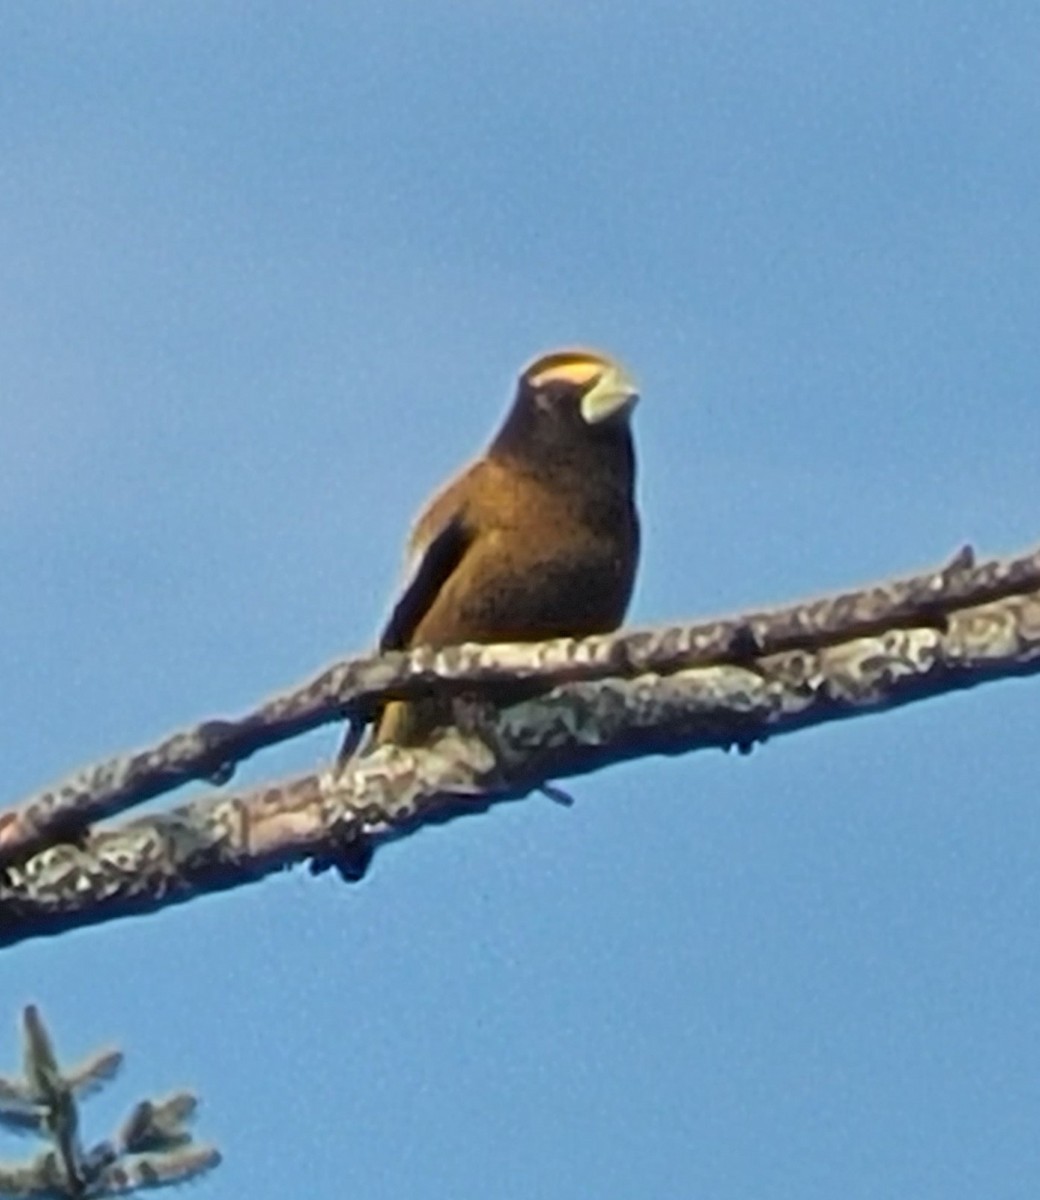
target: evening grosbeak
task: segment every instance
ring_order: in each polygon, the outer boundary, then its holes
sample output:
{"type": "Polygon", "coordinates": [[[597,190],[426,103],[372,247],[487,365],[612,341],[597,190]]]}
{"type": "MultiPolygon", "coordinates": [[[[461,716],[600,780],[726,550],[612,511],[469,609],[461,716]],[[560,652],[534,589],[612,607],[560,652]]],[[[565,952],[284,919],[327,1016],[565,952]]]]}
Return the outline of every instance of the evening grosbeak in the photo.
{"type": "MultiPolygon", "coordinates": [[[[486,451],[434,496],[416,522],[408,544],[410,573],[378,643],[382,650],[402,650],[421,645],[439,647],[468,642],[532,642],[563,636],[578,637],[615,630],[622,622],[633,588],[639,553],[639,523],[634,499],[635,465],[630,416],[639,394],[630,376],[613,358],[584,349],[563,349],[539,357],[521,372],[511,407],[486,451]]],[[[375,729],[369,745],[390,742],[406,745],[422,743],[436,727],[452,723],[451,704],[446,698],[387,703],[374,715],[375,729]]]]}

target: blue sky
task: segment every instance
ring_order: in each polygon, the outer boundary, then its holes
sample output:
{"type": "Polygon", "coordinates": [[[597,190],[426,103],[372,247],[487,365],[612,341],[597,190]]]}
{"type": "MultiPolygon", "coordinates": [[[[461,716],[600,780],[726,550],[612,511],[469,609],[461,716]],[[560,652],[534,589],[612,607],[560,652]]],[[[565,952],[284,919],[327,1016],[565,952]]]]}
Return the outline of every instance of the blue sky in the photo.
{"type": "MultiPolygon", "coordinates": [[[[501,416],[516,369],[537,351],[575,340],[607,347],[627,360],[645,388],[637,419],[646,548],[631,620],[640,625],[780,602],[929,565],[969,540],[989,554],[1036,541],[1040,275],[1040,9],[1024,0],[833,3],[428,0],[424,3],[7,2],[0,11],[0,672],[8,702],[0,728],[3,793],[12,799],[74,767],[205,716],[234,712],[374,638],[392,593],[408,522],[431,488],[480,447],[501,416]]],[[[1036,685],[1026,680],[781,740],[753,754],[639,762],[574,782],[571,810],[536,798],[386,848],[360,888],[299,872],[161,914],[11,948],[0,957],[0,1022],[8,1012],[12,1066],[18,1008],[36,1000],[69,1055],[114,1038],[131,1054],[122,1094],[92,1104],[93,1133],[139,1094],[194,1084],[227,1162],[203,1187],[208,1197],[466,1197],[1003,1198],[1033,1196],[1040,1181],[1040,830],[1035,792],[1036,685]]],[[[243,781],[304,769],[334,752],[331,729],[249,763],[243,781]]]]}

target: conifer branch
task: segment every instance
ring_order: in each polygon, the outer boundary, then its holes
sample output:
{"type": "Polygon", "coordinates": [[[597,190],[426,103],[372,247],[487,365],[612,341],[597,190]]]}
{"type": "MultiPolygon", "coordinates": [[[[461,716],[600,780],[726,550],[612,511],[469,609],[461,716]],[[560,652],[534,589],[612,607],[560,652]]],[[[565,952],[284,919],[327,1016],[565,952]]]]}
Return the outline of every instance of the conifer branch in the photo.
{"type": "Polygon", "coordinates": [[[62,1069],[39,1010],[31,1004],[24,1009],[22,1025],[23,1067],[22,1076],[0,1076],[0,1125],[16,1133],[30,1133],[51,1143],[49,1148],[22,1162],[0,1162],[0,1197],[48,1200],[91,1200],[189,1180],[218,1165],[221,1156],[214,1147],[196,1143],[188,1127],[198,1105],[195,1095],[184,1091],[158,1101],[140,1101],[114,1137],[86,1149],[80,1138],[80,1102],[115,1077],[123,1062],[122,1052],[111,1047],[95,1053],[73,1068],[62,1069]]]}

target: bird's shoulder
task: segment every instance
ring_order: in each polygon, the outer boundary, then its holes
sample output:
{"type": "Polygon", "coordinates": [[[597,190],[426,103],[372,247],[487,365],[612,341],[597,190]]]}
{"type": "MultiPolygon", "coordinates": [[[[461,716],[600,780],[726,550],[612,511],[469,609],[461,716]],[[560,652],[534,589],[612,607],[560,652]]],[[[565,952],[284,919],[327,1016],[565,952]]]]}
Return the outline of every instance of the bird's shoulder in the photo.
{"type": "Polygon", "coordinates": [[[553,506],[552,489],[536,476],[496,457],[485,455],[472,462],[437,492],[422,511],[413,526],[408,545],[408,558],[413,563],[452,524],[459,526],[472,538],[486,531],[511,527],[551,513],[553,506]]]}
{"type": "Polygon", "coordinates": [[[478,460],[466,467],[437,491],[422,510],[412,526],[407,545],[407,555],[410,563],[420,558],[445,530],[453,524],[468,526],[472,518],[472,489],[480,483],[482,462],[478,460]]]}

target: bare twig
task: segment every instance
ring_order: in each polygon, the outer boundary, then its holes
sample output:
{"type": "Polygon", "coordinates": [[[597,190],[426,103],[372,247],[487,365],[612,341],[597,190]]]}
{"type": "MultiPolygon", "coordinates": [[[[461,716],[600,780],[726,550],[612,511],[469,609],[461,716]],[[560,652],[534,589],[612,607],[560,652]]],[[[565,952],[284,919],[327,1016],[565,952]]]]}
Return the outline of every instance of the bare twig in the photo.
{"type": "Polygon", "coordinates": [[[363,714],[376,699],[412,697],[437,688],[458,691],[518,680],[544,680],[547,686],[570,681],[669,673],[683,668],[714,663],[741,663],[752,657],[799,648],[807,649],[900,625],[942,623],[951,612],[1040,587],[1040,550],[1018,558],[976,564],[967,546],[943,569],[785,608],[712,621],[588,639],[562,639],[537,645],[493,647],[471,645],[436,651],[426,649],[346,660],[327,668],[301,686],[279,694],[242,718],[209,720],[174,734],[153,746],[88,767],[0,813],[0,864],[15,862],[55,840],[75,838],[89,825],[193,780],[229,778],[234,765],[263,748],[349,715],[363,714]]]}
{"type": "Polygon", "coordinates": [[[216,793],[170,811],[90,833],[80,844],[57,844],[9,867],[0,888],[0,940],[10,941],[158,907],[245,882],[314,856],[355,874],[372,846],[422,826],[528,793],[555,778],[586,772],[623,759],[653,753],[675,754],[710,747],[747,749],[758,741],[803,727],[879,710],[991,680],[1040,671],[1040,564],[1034,556],[975,568],[964,559],[933,575],[728,622],[534,646],[468,648],[366,661],[365,670],[383,669],[391,694],[409,694],[404,678],[448,678],[450,685],[522,678],[567,679],[553,691],[501,710],[463,700],[456,703],[457,727],[419,750],[385,746],[336,770],[236,794],[216,793]],[[964,598],[991,597],[966,606],[964,598]]]}

